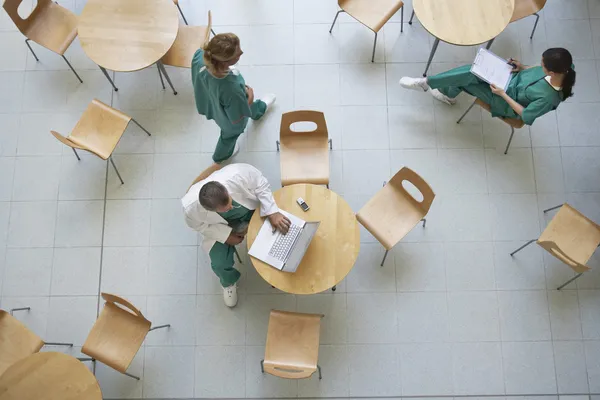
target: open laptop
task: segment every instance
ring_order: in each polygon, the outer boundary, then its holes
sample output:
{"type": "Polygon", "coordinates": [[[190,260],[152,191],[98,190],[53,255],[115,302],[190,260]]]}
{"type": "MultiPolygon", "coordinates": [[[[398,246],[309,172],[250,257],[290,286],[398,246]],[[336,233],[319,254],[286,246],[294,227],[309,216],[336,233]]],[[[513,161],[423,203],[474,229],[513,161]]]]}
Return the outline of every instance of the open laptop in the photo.
{"type": "Polygon", "coordinates": [[[257,236],[248,253],[250,255],[284,272],[295,272],[311,242],[319,226],[320,222],[307,222],[287,212],[280,210],[280,212],[290,219],[291,223],[290,229],[285,235],[278,231],[273,234],[273,228],[268,219],[265,220],[257,236]]]}

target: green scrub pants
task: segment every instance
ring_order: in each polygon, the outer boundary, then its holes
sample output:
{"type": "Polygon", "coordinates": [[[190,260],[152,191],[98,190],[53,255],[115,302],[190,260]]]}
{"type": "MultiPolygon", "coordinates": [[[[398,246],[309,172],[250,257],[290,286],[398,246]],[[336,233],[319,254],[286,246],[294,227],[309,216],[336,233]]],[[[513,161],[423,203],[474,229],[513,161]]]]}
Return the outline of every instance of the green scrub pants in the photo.
{"type": "MultiPolygon", "coordinates": [[[[243,132],[239,132],[239,128],[232,132],[227,128],[222,127],[220,136],[213,155],[213,162],[218,163],[223,162],[231,157],[234,151],[237,139],[243,132]]],[[[250,118],[254,120],[260,119],[266,111],[267,107],[265,103],[261,100],[257,100],[250,106],[251,114],[250,118]]]]}
{"type": "Polygon", "coordinates": [[[454,98],[464,91],[478,98],[488,104],[492,104],[493,98],[493,94],[488,83],[483,81],[470,72],[471,65],[465,65],[427,78],[428,85],[433,89],[437,89],[442,93],[450,98],[454,98]]]}
{"type": "Polygon", "coordinates": [[[211,267],[214,273],[219,277],[222,287],[228,287],[236,283],[239,279],[241,275],[239,271],[234,268],[234,258],[235,250],[234,246],[218,242],[216,242],[211,249],[209,253],[211,263],[211,267]]]}

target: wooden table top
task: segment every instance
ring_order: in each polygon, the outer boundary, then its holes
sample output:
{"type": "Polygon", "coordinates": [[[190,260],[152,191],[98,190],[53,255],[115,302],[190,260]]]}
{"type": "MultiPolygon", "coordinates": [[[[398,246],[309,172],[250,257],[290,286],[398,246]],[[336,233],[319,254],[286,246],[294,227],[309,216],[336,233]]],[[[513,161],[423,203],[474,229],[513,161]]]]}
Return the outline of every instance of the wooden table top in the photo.
{"type": "Polygon", "coordinates": [[[0,400],[102,400],[102,393],[95,377],[82,362],[71,356],[56,352],[42,352],[33,354],[17,362],[8,368],[0,377],[0,400]]]}
{"type": "Polygon", "coordinates": [[[140,70],[151,65],[162,58],[172,46],[177,35],[179,24],[179,18],[177,9],[172,0],[88,0],[79,18],[78,34],[84,52],[98,65],[111,70],[124,72],[140,70]]]}
{"type": "Polygon", "coordinates": [[[513,14],[515,0],[413,0],[414,12],[425,29],[434,36],[445,42],[456,45],[477,45],[488,41],[495,37],[503,31],[509,23],[513,14]]]}
{"type": "MultiPolygon", "coordinates": [[[[274,194],[277,205],[282,209],[306,221],[321,221],[320,226],[296,272],[292,273],[283,272],[253,257],[249,257],[257,271],[268,283],[285,292],[296,294],[312,294],[321,292],[331,288],[343,280],[353,267],[359,252],[360,244],[359,226],[352,209],[344,199],[326,187],[309,184],[296,184],[279,189],[274,194]],[[297,197],[302,197],[311,209],[307,212],[303,212],[296,202],[297,197]]],[[[263,220],[256,211],[253,216],[248,229],[247,244],[249,249],[254,241],[262,225],[263,220]]]]}

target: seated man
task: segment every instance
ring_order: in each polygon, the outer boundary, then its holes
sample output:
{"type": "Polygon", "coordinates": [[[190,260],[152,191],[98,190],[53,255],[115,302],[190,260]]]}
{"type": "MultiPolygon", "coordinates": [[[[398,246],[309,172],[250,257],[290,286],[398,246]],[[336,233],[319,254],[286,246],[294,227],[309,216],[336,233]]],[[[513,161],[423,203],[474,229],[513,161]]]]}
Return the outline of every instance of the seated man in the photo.
{"type": "Polygon", "coordinates": [[[287,217],[280,213],[272,195],[268,181],[259,170],[249,164],[232,164],[214,172],[207,178],[191,186],[187,193],[182,199],[186,222],[188,226],[200,232],[203,236],[203,248],[209,254],[213,271],[218,276],[223,287],[225,304],[229,307],[234,307],[237,303],[236,283],[240,276],[240,272],[234,268],[234,246],[242,242],[247,231],[248,224],[256,208],[260,207],[260,216],[267,216],[273,226],[284,233],[288,231],[291,223],[287,217]]]}

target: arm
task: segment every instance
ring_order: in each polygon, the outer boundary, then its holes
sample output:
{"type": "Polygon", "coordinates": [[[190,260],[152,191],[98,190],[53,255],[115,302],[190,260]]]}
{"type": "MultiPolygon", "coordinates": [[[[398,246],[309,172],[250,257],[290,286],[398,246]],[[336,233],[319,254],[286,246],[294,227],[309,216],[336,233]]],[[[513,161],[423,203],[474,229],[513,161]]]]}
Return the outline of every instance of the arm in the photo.
{"type": "Polygon", "coordinates": [[[231,87],[231,93],[228,93],[222,101],[223,106],[226,114],[231,123],[235,125],[243,123],[245,119],[251,116],[250,106],[248,103],[248,98],[245,90],[231,87]]]}
{"type": "Polygon", "coordinates": [[[524,109],[524,107],[522,106],[509,96],[507,95],[505,91],[501,89],[496,87],[495,85],[491,85],[491,89],[493,93],[503,98],[516,113],[520,116],[522,116],[524,109]]]}
{"type": "Polygon", "coordinates": [[[291,221],[279,211],[272,194],[269,183],[262,173],[257,169],[251,166],[249,170],[250,175],[248,181],[251,190],[259,200],[261,205],[260,216],[267,216],[272,226],[284,233],[287,233],[291,225],[291,221]]]}
{"type": "Polygon", "coordinates": [[[225,224],[221,223],[210,223],[203,218],[208,212],[198,206],[192,206],[186,209],[184,207],[185,220],[186,224],[191,228],[201,233],[205,238],[218,241],[225,244],[232,234],[232,228],[225,224]]]}

